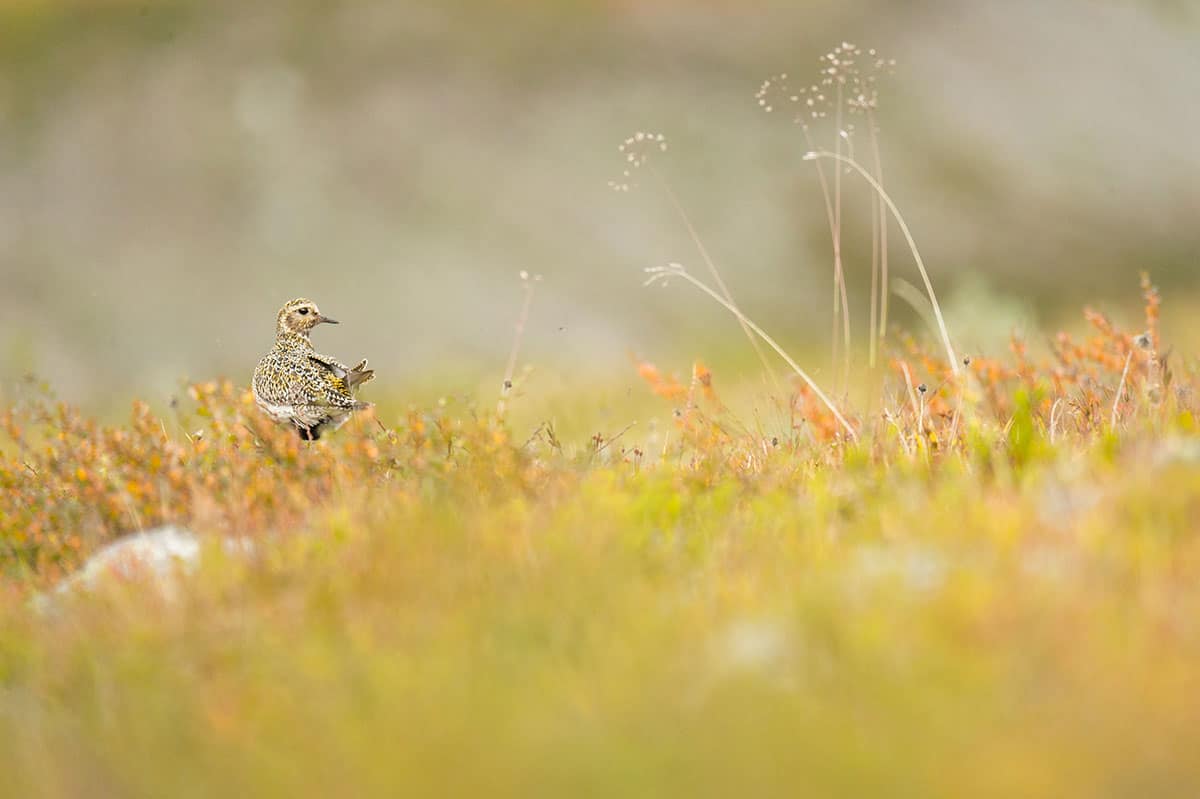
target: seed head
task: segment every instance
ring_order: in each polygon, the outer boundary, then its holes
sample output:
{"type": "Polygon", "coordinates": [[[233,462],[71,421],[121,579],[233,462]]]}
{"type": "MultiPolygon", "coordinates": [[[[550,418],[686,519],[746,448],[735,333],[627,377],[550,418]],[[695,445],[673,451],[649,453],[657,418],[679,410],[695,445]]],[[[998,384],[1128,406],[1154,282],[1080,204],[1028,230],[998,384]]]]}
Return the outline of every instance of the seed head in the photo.
{"type": "Polygon", "coordinates": [[[785,108],[792,112],[792,121],[804,127],[817,120],[826,118],[833,104],[832,98],[842,97],[850,115],[865,115],[879,107],[877,85],[880,77],[891,74],[896,60],[882,58],[875,49],[864,50],[850,42],[843,42],[820,57],[816,83],[798,88],[785,72],[765,79],[754,96],[760,108],[769,114],[785,108]]]}
{"type": "Polygon", "coordinates": [[[619,179],[608,181],[609,188],[619,192],[628,192],[636,185],[632,181],[633,174],[647,163],[651,154],[658,152],[666,152],[668,147],[666,138],[663,134],[638,131],[623,141],[618,147],[618,152],[622,155],[623,165],[622,173],[619,179]]]}
{"type": "Polygon", "coordinates": [[[780,73],[763,81],[755,95],[755,99],[760,108],[769,114],[779,110],[789,110],[793,123],[806,127],[810,121],[826,118],[829,105],[828,96],[824,89],[816,84],[804,87],[795,87],[786,73],[780,73]]]}

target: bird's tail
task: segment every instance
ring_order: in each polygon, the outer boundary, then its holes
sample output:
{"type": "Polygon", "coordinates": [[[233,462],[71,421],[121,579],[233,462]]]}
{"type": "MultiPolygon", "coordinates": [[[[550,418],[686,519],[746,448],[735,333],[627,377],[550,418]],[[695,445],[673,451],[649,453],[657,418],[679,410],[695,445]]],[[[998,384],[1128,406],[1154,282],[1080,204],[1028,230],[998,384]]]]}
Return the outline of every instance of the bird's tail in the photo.
{"type": "Polygon", "coordinates": [[[367,360],[365,358],[348,371],[345,377],[346,384],[352,391],[360,385],[373,379],[375,375],[374,369],[367,369],[367,360]]]}

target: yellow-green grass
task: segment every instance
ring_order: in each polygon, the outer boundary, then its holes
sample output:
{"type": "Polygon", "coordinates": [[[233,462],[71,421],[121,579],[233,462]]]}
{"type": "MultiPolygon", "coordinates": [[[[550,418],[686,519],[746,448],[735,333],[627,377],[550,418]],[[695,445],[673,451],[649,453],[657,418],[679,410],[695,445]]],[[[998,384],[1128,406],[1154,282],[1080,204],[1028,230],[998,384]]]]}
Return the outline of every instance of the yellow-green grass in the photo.
{"type": "Polygon", "coordinates": [[[311,446],[259,420],[245,391],[223,382],[196,386],[183,406],[159,416],[139,405],[128,422],[107,428],[74,411],[15,394],[5,401],[0,517],[4,556],[0,616],[0,772],[13,796],[609,796],[1187,796],[1200,784],[1200,439],[1194,422],[1196,377],[1177,356],[1161,369],[1158,342],[1117,332],[1096,316],[1094,339],[1055,350],[1076,364],[974,361],[961,382],[939,379],[911,409],[903,369],[950,371],[915,346],[896,357],[876,413],[853,412],[861,443],[850,445],[810,395],[791,404],[764,397],[761,423],[727,408],[705,368],[679,381],[641,368],[661,404],[654,449],[648,428],[596,423],[601,439],[563,438],[495,413],[493,401],[368,417],[311,446]],[[133,530],[167,522],[189,525],[208,540],[199,568],[164,597],[150,581],[111,579],[90,592],[36,600],[101,545],[133,530]],[[250,555],[222,547],[222,535],[250,538],[250,555]]]}

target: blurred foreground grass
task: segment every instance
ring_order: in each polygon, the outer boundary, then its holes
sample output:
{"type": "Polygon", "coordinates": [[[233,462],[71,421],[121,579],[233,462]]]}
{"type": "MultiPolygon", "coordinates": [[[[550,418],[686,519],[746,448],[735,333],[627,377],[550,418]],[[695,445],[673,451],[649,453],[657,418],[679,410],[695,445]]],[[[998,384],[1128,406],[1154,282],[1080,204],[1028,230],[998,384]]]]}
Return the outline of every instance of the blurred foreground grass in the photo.
{"type": "Polygon", "coordinates": [[[1158,297],[1147,287],[1147,330],[1125,333],[1094,313],[1088,338],[1057,337],[1050,358],[975,359],[959,376],[913,341],[894,357],[877,409],[854,415],[858,444],[848,441],[812,396],[798,388],[761,419],[741,419],[723,403],[719,378],[699,364],[688,382],[641,364],[641,376],[667,408],[665,429],[567,440],[545,425],[522,431],[490,407],[414,410],[397,426],[366,419],[312,446],[260,421],[245,393],[227,382],[195,385],[188,401],[160,416],[139,404],[128,422],[110,428],[28,392],[4,402],[0,508],[4,577],[0,613],[0,766],[11,796],[582,795],[1188,796],[1200,785],[1195,743],[1200,735],[1200,440],[1196,428],[1196,369],[1158,340],[1158,297]],[[199,567],[164,595],[152,580],[115,579],[37,610],[29,601],[102,544],[135,528],[183,522],[210,538],[199,567]],[[222,535],[252,540],[251,555],[229,553],[222,535]]]}

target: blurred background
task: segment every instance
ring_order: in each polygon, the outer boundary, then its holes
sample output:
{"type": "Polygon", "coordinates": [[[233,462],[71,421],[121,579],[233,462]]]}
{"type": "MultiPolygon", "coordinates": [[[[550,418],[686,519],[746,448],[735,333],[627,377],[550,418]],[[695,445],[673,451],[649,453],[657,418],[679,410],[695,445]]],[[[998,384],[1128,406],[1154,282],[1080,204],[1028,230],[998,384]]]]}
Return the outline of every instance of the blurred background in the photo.
{"type": "MultiPolygon", "coordinates": [[[[643,268],[671,261],[704,268],[666,196],[648,179],[627,194],[608,188],[624,167],[616,146],[636,129],[662,132],[671,144],[654,165],[675,190],[744,309],[828,375],[831,263],[823,200],[798,127],[758,109],[754,92],[774,72],[815,80],[819,55],[846,40],[896,59],[895,74],[880,86],[881,147],[888,187],[914,230],[962,350],[1001,349],[1010,329],[1058,323],[1088,301],[1137,320],[1137,273],[1147,268],[1165,291],[1168,322],[1200,289],[1200,5],[1186,0],[991,0],[897,3],[874,0],[597,0],[500,2],[160,2],[12,0],[0,5],[0,376],[37,372],[66,398],[99,406],[166,397],[183,379],[228,374],[245,382],[272,339],[275,310],[293,296],[308,296],[344,324],[317,332],[317,348],[350,361],[366,355],[397,393],[451,375],[499,382],[523,294],[520,271],[541,275],[521,360],[558,375],[630,374],[628,354],[659,361],[746,349],[741,332],[725,312],[683,284],[643,289],[643,268]]],[[[846,178],[847,264],[856,341],[866,340],[870,205],[860,182],[846,178]]],[[[892,231],[892,274],[920,285],[902,238],[892,231]]],[[[895,319],[921,327],[894,299],[895,319]]]]}

